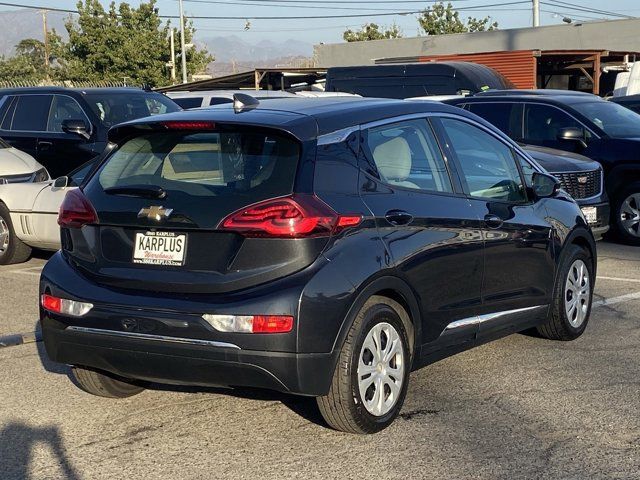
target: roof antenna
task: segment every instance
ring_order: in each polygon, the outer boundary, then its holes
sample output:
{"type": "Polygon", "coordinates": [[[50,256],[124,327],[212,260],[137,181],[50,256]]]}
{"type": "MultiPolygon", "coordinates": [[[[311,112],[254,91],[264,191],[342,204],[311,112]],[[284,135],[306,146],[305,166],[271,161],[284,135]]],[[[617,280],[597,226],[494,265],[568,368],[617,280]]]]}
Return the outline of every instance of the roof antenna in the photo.
{"type": "Polygon", "coordinates": [[[255,108],[260,104],[259,100],[247,94],[239,93],[235,93],[233,96],[233,106],[235,113],[241,113],[242,111],[249,110],[255,108]]]}

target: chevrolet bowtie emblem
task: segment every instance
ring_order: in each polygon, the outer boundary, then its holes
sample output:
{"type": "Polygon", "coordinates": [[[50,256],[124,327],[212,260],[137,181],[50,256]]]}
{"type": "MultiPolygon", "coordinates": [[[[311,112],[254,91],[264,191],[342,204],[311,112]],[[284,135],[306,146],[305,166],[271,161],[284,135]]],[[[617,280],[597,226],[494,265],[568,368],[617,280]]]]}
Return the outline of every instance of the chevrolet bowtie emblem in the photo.
{"type": "Polygon", "coordinates": [[[147,218],[151,220],[160,221],[169,217],[173,211],[173,209],[168,209],[161,206],[149,206],[151,207],[141,209],[138,214],[138,218],[147,218]]]}

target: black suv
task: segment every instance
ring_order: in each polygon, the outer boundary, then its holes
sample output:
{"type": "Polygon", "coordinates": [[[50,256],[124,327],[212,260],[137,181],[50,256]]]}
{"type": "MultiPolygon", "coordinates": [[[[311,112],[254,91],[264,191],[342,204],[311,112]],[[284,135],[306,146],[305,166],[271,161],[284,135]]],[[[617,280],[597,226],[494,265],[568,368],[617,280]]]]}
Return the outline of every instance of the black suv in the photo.
{"type": "Polygon", "coordinates": [[[135,88],[101,88],[73,89],[57,87],[0,89],[0,137],[14,147],[31,155],[48,170],[53,179],[66,174],[102,152],[107,145],[107,129],[116,124],[147,116],[178,111],[180,107],[163,95],[135,88]]]}
{"type": "Polygon", "coordinates": [[[49,260],[40,277],[40,316],[46,351],[52,360],[72,365],[74,378],[85,391],[106,397],[125,397],[141,392],[145,380],[179,384],[253,386],[318,397],[318,406],[329,425],[348,432],[371,433],[390,425],[402,406],[411,370],[499,337],[534,327],[547,339],[572,340],[583,334],[589,317],[596,270],[595,240],[577,204],[512,141],[481,119],[458,108],[436,103],[351,98],[277,99],[258,105],[245,99],[234,104],[138,120],[111,129],[109,138],[116,146],[79,188],[68,193],[61,208],[62,249],[49,260]]]}
{"type": "Polygon", "coordinates": [[[596,96],[583,93],[539,90],[531,92],[487,92],[476,96],[446,101],[471,111],[492,123],[518,142],[549,147],[579,153],[599,162],[603,166],[605,187],[611,202],[611,217],[610,222],[612,230],[621,241],[640,246],[640,115],[617,104],[603,100],[596,96]]]}

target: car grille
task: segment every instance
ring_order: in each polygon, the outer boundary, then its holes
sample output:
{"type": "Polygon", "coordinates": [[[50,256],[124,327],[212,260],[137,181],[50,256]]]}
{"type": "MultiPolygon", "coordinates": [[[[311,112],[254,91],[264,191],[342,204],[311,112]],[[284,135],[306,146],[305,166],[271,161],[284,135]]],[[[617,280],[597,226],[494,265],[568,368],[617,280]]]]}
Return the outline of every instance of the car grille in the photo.
{"type": "Polygon", "coordinates": [[[32,182],[34,175],[34,173],[27,173],[29,174],[13,175],[8,175],[0,176],[0,184],[5,183],[19,183],[32,182]]]}
{"type": "Polygon", "coordinates": [[[601,192],[602,180],[602,170],[595,170],[591,171],[562,173],[552,173],[560,182],[564,190],[576,200],[598,196],[601,192]]]}

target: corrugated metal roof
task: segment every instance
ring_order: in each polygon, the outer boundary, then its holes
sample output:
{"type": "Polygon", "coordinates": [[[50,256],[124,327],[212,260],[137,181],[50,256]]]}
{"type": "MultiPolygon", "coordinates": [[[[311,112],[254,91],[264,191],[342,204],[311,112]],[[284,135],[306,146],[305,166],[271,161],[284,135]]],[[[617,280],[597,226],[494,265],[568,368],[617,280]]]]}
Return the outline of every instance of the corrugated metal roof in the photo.
{"type": "Polygon", "coordinates": [[[492,52],[488,53],[423,56],[418,57],[418,62],[441,61],[464,61],[482,64],[494,69],[511,81],[518,89],[534,89],[537,87],[536,83],[536,57],[533,55],[538,51],[532,50],[520,50],[518,51],[492,52]]]}

